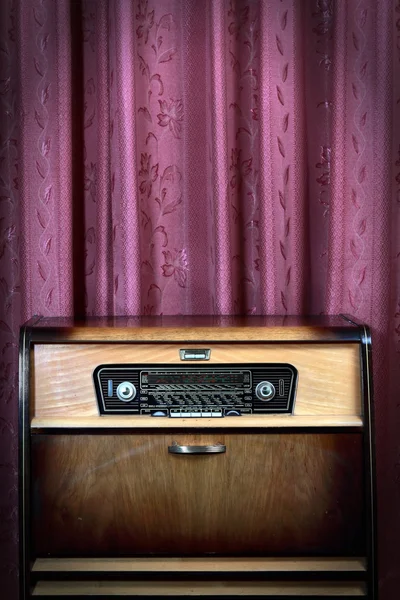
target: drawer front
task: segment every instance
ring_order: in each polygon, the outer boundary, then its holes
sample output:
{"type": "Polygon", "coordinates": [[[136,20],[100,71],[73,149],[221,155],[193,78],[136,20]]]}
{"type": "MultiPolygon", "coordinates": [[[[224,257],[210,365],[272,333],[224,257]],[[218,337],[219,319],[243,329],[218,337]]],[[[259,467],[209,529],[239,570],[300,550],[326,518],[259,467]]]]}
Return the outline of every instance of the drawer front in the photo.
{"type": "Polygon", "coordinates": [[[110,556],[139,554],[200,555],[208,553],[228,554],[319,555],[364,555],[362,485],[362,435],[355,433],[273,433],[263,434],[214,432],[197,434],[176,431],[163,434],[35,434],[32,438],[33,496],[32,514],[36,556],[110,556]],[[226,452],[213,454],[171,454],[168,449],[176,444],[184,446],[226,445],[226,452]]]}

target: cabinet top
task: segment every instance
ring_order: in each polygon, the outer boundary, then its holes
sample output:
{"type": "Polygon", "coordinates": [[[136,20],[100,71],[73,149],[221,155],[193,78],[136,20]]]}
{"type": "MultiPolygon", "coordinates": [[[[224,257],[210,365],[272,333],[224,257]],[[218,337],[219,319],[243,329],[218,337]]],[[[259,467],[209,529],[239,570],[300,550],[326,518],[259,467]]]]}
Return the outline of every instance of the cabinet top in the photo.
{"type": "Polygon", "coordinates": [[[342,315],[296,316],[255,315],[249,316],[198,316],[179,315],[175,316],[102,316],[78,318],[74,317],[47,317],[35,316],[22,326],[22,335],[28,335],[31,341],[52,343],[61,342],[145,342],[181,342],[238,341],[251,342],[262,341],[271,342],[275,341],[288,342],[327,342],[360,341],[365,333],[365,327],[350,317],[342,315]]]}

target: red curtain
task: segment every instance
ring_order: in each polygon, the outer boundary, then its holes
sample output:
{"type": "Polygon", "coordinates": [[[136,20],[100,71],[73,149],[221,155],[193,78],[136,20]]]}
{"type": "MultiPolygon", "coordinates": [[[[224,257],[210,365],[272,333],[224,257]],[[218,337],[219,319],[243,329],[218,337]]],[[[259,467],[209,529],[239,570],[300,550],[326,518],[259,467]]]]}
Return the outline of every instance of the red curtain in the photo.
{"type": "Polygon", "coordinates": [[[378,466],[380,579],[383,600],[397,599],[400,582],[400,446],[399,441],[400,262],[400,0],[46,0],[1,0],[0,5],[0,336],[0,576],[10,599],[16,596],[17,552],[17,364],[19,324],[32,315],[107,314],[289,314],[348,313],[370,324],[373,329],[378,466]]]}

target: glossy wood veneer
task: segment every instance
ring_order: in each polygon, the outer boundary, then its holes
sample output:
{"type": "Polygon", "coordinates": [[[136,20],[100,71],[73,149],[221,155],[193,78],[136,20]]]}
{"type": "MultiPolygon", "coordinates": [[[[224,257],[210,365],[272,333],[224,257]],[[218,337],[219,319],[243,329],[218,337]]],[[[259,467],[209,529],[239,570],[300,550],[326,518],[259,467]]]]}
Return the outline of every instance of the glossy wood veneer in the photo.
{"type": "MultiPolygon", "coordinates": [[[[99,415],[92,376],[95,368],[101,364],[183,364],[179,360],[179,349],[183,346],[166,344],[155,345],[147,344],[56,344],[35,346],[32,356],[31,389],[32,393],[31,414],[32,418],[65,417],[94,417],[99,415]]],[[[297,368],[299,375],[294,411],[295,416],[361,416],[361,404],[360,357],[359,344],[305,344],[299,345],[279,344],[273,345],[253,344],[210,344],[211,358],[207,365],[250,363],[291,363],[297,368]]],[[[187,366],[197,366],[199,362],[187,361],[187,366]]],[[[99,417],[104,425],[109,416],[99,417]]],[[[196,348],[205,346],[199,343],[196,348]]]]}
{"type": "Polygon", "coordinates": [[[34,552],[37,557],[102,556],[165,553],[175,555],[211,554],[317,555],[362,556],[365,552],[362,491],[362,434],[281,433],[277,434],[223,433],[152,433],[148,434],[90,435],[82,434],[32,435],[32,473],[35,484],[32,507],[34,552]],[[170,455],[167,449],[175,443],[186,445],[226,444],[226,453],[213,455],[170,455]]]}

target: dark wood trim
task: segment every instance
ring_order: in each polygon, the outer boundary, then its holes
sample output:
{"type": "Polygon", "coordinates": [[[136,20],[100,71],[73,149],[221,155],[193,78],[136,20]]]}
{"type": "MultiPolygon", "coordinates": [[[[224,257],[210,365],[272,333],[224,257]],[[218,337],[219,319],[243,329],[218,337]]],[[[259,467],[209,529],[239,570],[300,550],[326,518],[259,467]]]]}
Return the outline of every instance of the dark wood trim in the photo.
{"type": "Polygon", "coordinates": [[[368,582],[369,596],[370,600],[378,600],[377,551],[377,533],[376,480],[375,449],[374,442],[375,438],[373,393],[372,352],[372,344],[370,328],[364,325],[363,330],[362,342],[360,347],[362,359],[362,387],[364,406],[364,465],[366,513],[365,520],[368,525],[367,530],[367,540],[368,582]]]}
{"type": "Polygon", "coordinates": [[[30,551],[30,441],[29,414],[30,356],[30,337],[31,329],[28,327],[22,327],[20,333],[19,368],[19,461],[19,544],[20,564],[19,583],[21,600],[29,597],[30,589],[30,564],[31,560],[30,551]]]}

